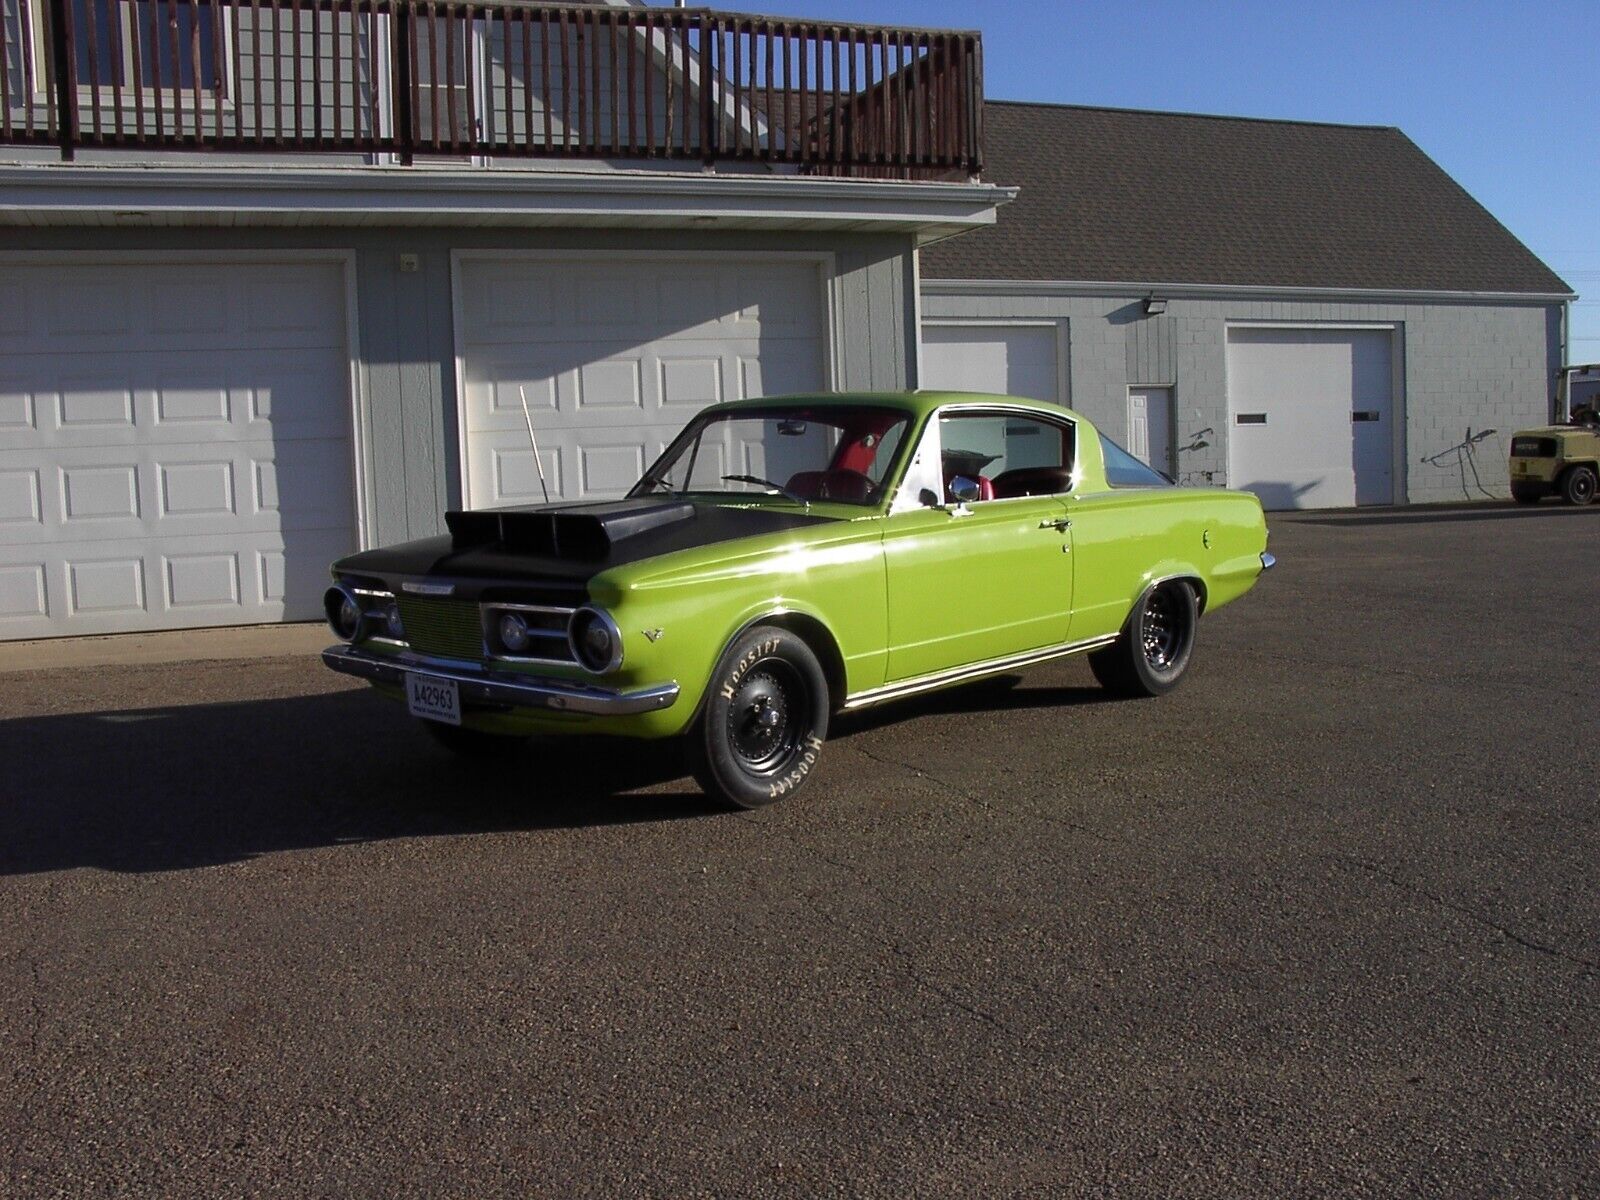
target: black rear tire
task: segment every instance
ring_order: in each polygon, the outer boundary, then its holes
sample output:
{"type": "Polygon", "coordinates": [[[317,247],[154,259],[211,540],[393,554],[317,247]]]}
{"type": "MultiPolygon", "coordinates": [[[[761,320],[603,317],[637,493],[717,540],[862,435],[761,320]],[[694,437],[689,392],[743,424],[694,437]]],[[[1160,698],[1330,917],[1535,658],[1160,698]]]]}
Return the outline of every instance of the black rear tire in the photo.
{"type": "Polygon", "coordinates": [[[1112,693],[1127,698],[1160,696],[1178,685],[1192,656],[1199,615],[1198,601],[1193,586],[1183,581],[1171,581],[1153,586],[1138,603],[1115,643],[1089,654],[1089,665],[1097,680],[1112,693]]]}
{"type": "Polygon", "coordinates": [[[529,739],[523,736],[491,733],[421,718],[420,722],[436,743],[459,757],[471,759],[495,759],[508,757],[522,750],[529,739]]]}
{"type": "Polygon", "coordinates": [[[1560,488],[1562,498],[1566,503],[1577,506],[1587,505],[1595,499],[1597,488],[1600,481],[1594,468],[1586,465],[1570,467],[1562,478],[1560,488]]]}
{"type": "Polygon", "coordinates": [[[1512,484],[1511,489],[1511,495],[1514,501],[1520,504],[1537,504],[1546,493],[1543,487],[1520,484],[1512,484]]]}
{"type": "Polygon", "coordinates": [[[826,677],[814,653],[802,638],[787,629],[759,625],[739,636],[727,647],[711,679],[701,713],[688,734],[686,748],[692,772],[707,794],[742,809],[757,808],[794,794],[814,775],[827,731],[830,701],[826,677]]]}

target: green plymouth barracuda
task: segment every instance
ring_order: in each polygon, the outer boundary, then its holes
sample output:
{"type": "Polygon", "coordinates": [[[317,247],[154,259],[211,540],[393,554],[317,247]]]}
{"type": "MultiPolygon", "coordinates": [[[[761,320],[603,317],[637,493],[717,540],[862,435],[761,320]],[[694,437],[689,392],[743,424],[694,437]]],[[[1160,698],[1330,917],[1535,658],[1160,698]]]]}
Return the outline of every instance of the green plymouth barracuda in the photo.
{"type": "Polygon", "coordinates": [[[1272,562],[1261,505],[1251,493],[1177,487],[1111,442],[1075,412],[1042,402],[988,395],[918,392],[772,398],[715,405],[696,416],[623,500],[447,513],[448,535],[351,555],[335,563],[325,610],[340,643],[323,653],[328,667],[363,678],[402,702],[442,744],[464,754],[495,752],[533,735],[597,734],[681,739],[707,793],[749,808],[792,794],[816,771],[831,715],[1085,651],[1098,681],[1118,694],[1152,697],[1175,687],[1191,660],[1200,616],[1243,595],[1272,562]]]}

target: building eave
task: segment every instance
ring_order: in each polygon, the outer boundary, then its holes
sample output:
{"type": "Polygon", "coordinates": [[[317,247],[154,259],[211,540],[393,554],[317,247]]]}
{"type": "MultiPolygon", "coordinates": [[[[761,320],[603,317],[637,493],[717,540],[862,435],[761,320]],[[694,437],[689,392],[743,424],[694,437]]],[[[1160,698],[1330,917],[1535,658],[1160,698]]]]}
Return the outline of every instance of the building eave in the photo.
{"type": "Polygon", "coordinates": [[[953,295],[1022,296],[1026,295],[1143,297],[1154,293],[1166,298],[1215,299],[1222,298],[1331,300],[1372,303],[1393,302],[1515,303],[1546,304],[1566,302],[1576,298],[1577,293],[1414,289],[1366,289],[1342,287],[1308,287],[1301,285],[1255,285],[1159,282],[1015,280],[934,278],[923,274],[921,286],[925,292],[953,295]]]}
{"type": "Polygon", "coordinates": [[[367,166],[301,167],[73,164],[0,165],[0,225],[457,225],[840,230],[912,233],[924,242],[995,222],[995,208],[1015,197],[1016,189],[980,183],[893,181],[655,171],[575,171],[367,166]]]}

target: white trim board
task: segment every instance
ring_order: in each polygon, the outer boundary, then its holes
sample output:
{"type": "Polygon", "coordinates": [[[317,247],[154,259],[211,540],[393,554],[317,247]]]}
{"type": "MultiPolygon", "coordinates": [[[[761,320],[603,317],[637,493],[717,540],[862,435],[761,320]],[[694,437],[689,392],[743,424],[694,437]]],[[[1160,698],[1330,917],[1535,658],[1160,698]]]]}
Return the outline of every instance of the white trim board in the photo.
{"type": "Polygon", "coordinates": [[[1153,294],[1169,299],[1296,299],[1374,303],[1406,303],[1429,302],[1533,304],[1542,305],[1574,299],[1577,293],[1539,293],[1369,289],[1275,285],[1248,285],[1107,281],[1053,281],[925,278],[922,287],[927,295],[968,296],[1038,296],[1089,297],[1108,296],[1140,298],[1153,294]]]}
{"type": "Polygon", "coordinates": [[[0,165],[0,224],[84,224],[117,226],[223,223],[286,224],[471,224],[878,230],[932,234],[994,224],[996,208],[1017,195],[1017,189],[984,184],[846,180],[799,176],[657,171],[563,171],[504,168],[443,169],[393,166],[303,167],[124,166],[87,164],[0,165]]]}

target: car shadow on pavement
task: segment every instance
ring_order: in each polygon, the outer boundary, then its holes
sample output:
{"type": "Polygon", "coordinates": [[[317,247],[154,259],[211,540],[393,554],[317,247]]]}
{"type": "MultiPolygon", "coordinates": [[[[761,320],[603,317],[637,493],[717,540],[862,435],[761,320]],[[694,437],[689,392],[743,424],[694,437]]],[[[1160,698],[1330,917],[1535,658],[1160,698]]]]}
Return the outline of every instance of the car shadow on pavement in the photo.
{"type": "MultiPolygon", "coordinates": [[[[87,867],[129,873],[189,869],[245,860],[268,853],[404,838],[573,828],[718,816],[730,812],[688,780],[677,745],[594,738],[536,741],[502,759],[462,760],[441,749],[396,708],[360,688],[313,695],[173,707],[38,716],[0,721],[0,877],[87,867]]],[[[830,736],[843,740],[888,725],[936,715],[1108,702],[1098,687],[1020,686],[1021,677],[1004,676],[836,717],[830,736]]]]}
{"type": "Polygon", "coordinates": [[[126,872],[184,869],[242,860],[270,852],[390,839],[672,820],[724,812],[694,786],[662,795],[639,792],[684,775],[675,747],[596,739],[529,743],[523,753],[492,761],[465,761],[441,750],[394,707],[361,689],[306,696],[180,707],[33,717],[0,721],[0,876],[87,867],[126,872]]]}

